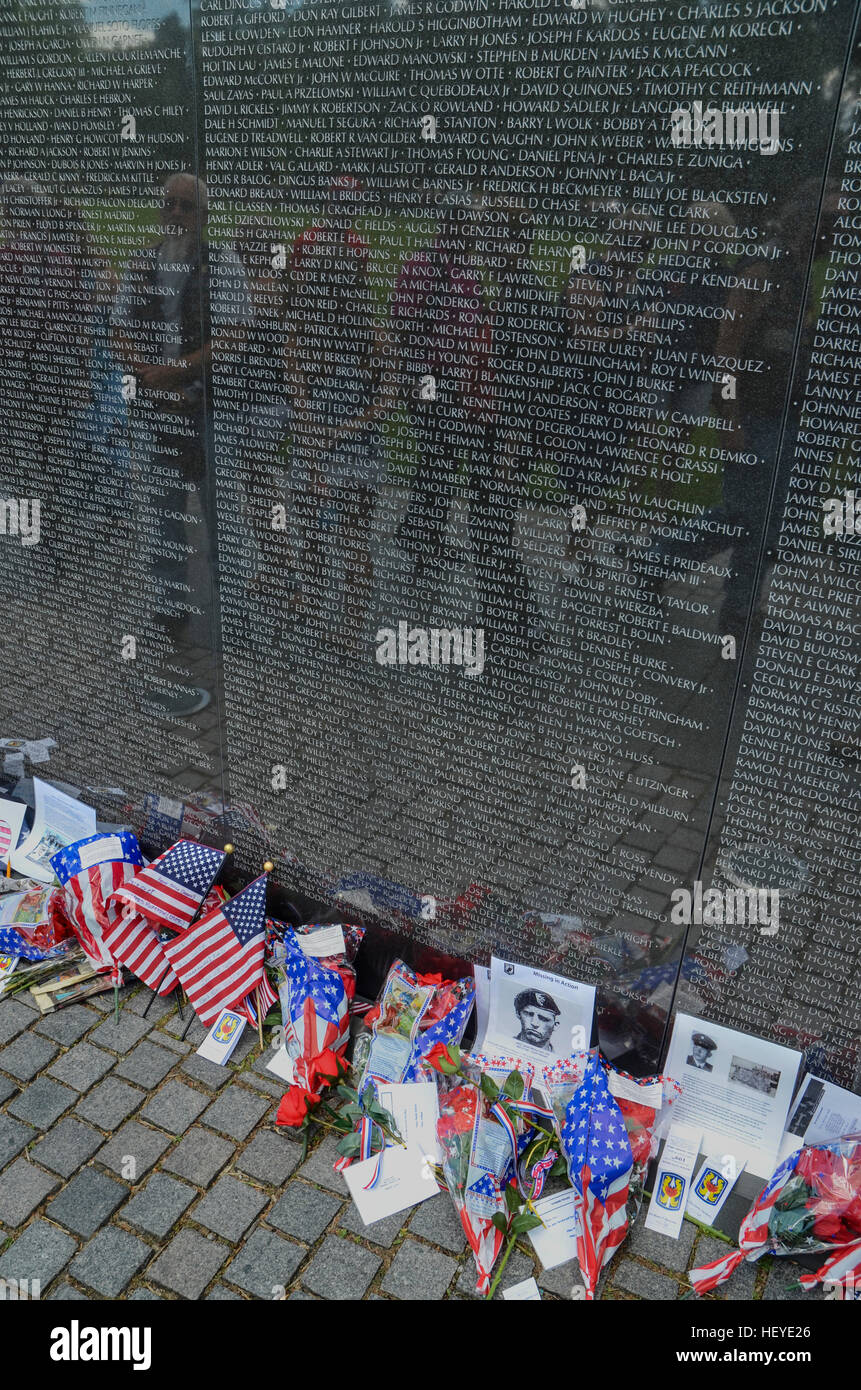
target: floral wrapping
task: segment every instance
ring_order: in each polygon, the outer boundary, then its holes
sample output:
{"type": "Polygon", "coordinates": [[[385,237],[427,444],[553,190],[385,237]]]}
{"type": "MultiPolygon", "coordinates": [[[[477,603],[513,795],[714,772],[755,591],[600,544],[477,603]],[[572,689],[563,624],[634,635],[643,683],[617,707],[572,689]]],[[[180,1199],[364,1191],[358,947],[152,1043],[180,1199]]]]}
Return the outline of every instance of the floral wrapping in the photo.
{"type": "Polygon", "coordinates": [[[803,1255],[827,1251],[834,1252],[815,1272],[804,1271],[798,1279],[804,1290],[826,1282],[845,1289],[861,1266],[861,1135],[854,1135],[826,1144],[805,1146],[782,1161],[743,1221],[739,1233],[739,1249],[722,1258],[690,1272],[691,1284],[698,1294],[709,1292],[727,1279],[743,1260],[756,1261],[764,1254],[803,1255]]]}
{"type": "MultiPolygon", "coordinates": [[[[489,1289],[492,1269],[506,1237],[492,1223],[493,1214],[506,1209],[504,1190],[509,1177],[515,1171],[509,1136],[491,1114],[491,1103],[479,1088],[482,1074],[489,1076],[501,1088],[510,1071],[520,1071],[527,1093],[534,1078],[534,1067],[529,1063],[510,1057],[465,1054],[462,1060],[470,1078],[439,1075],[439,1116],[437,1134],[443,1157],[443,1174],[477,1266],[477,1293],[483,1296],[489,1289]]],[[[517,1131],[521,1137],[530,1124],[518,1116],[517,1131]]]]}

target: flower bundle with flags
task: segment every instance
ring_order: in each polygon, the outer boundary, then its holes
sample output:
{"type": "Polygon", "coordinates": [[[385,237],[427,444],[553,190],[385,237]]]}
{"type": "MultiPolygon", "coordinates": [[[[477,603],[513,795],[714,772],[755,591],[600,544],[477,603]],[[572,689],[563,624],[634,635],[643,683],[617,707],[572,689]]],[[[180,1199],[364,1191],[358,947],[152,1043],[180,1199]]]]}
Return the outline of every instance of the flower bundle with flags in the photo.
{"type": "Polygon", "coordinates": [[[640,1206],[649,1158],[657,1151],[659,1133],[667,1124],[670,1103],[682,1092],[677,1083],[659,1075],[638,1079],[612,1067],[595,1048],[543,1068],[542,1089],[552,1106],[570,1180],[580,1200],[580,1232],[578,1236],[578,1256],[587,1299],[594,1299],[601,1271],[623,1240],[640,1206]]]}
{"type": "Polygon", "coordinates": [[[104,937],[105,931],[119,922],[123,909],[115,899],[116,893],[136,876],[145,863],[136,838],[130,831],[95,834],[67,846],[51,857],[51,865],[64,891],[62,910],[88,958],[96,969],[117,969],[115,959],[104,937]]]}
{"type": "Polygon", "coordinates": [[[279,979],[284,1044],[293,1064],[295,1081],[282,1100],[276,1122],[290,1126],[300,1125],[322,1090],[339,1071],[335,1055],[341,1051],[349,1037],[349,1003],[355,991],[355,974],[351,962],[364,933],[362,928],[344,928],[345,951],[334,957],[317,958],[303,949],[302,940],[313,940],[314,931],[293,932],[287,929],[272,955],[279,979]]]}
{"type": "Polygon", "coordinates": [[[267,981],[264,965],[266,933],[266,889],[268,874],[264,873],[227,901],[216,906],[165,947],[165,955],[179,978],[199,1019],[208,1029],[224,1008],[245,1011],[248,996],[259,990],[261,1007],[265,1010],[277,998],[267,981]]]}
{"type": "Polygon", "coordinates": [[[0,909],[5,926],[0,927],[0,952],[34,963],[64,957],[72,944],[77,944],[72,926],[64,909],[65,893],[63,889],[40,886],[4,895],[0,909]]]}
{"type": "Polygon", "coordinates": [[[740,1228],[738,1249],[719,1259],[690,1272],[689,1279],[696,1294],[708,1293],[726,1280],[744,1260],[754,1262],[764,1254],[803,1255],[832,1250],[833,1254],[815,1271],[803,1271],[798,1279],[802,1289],[811,1289],[821,1282],[845,1289],[861,1266],[861,1136],[853,1135],[828,1143],[801,1147],[781,1163],[749,1211],[740,1228]]]}

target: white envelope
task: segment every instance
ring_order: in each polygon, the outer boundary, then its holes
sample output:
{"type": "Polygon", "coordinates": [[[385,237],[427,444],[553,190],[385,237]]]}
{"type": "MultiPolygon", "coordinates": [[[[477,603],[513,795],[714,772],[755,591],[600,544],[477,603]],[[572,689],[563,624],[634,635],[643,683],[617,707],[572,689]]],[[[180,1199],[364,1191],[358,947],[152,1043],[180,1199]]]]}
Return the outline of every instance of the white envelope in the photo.
{"type": "Polygon", "coordinates": [[[378,1159],[378,1155],[351,1165],[343,1172],[349,1189],[363,1223],[368,1225],[437,1195],[438,1189],[431,1170],[420,1150],[414,1147],[391,1146],[384,1151],[380,1176],[375,1188],[365,1191],[366,1185],[372,1178],[378,1159]]]}

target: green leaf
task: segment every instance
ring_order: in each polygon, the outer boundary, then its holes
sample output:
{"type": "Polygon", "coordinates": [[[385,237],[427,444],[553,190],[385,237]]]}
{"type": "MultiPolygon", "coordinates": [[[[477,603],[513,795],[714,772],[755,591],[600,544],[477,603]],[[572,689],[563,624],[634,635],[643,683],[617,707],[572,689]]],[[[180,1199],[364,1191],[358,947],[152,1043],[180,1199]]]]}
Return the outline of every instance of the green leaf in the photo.
{"type": "Polygon", "coordinates": [[[559,1177],[567,1176],[567,1164],[565,1159],[560,1157],[554,1163],[550,1171],[549,1176],[554,1178],[559,1177]]]}
{"type": "Polygon", "coordinates": [[[354,1089],[345,1085],[341,1084],[337,1088],[337,1094],[348,1101],[358,1104],[358,1092],[354,1089]]]}
{"type": "Polygon", "coordinates": [[[499,1096],[499,1092],[498,1088],[491,1078],[485,1074],[482,1074],[480,1082],[480,1088],[483,1094],[493,1103],[497,1101],[499,1096]]]}
{"type": "Polygon", "coordinates": [[[511,1223],[511,1231],[516,1234],[522,1234],[543,1224],[539,1217],[527,1211],[525,1211],[514,1217],[511,1223]]]}
{"type": "Polygon", "coordinates": [[[513,1070],[507,1077],[503,1085],[503,1093],[513,1099],[518,1100],[521,1098],[524,1090],[524,1083],[523,1078],[518,1070],[513,1070]]]}
{"type": "Polygon", "coordinates": [[[508,1230],[508,1223],[505,1216],[502,1212],[498,1211],[492,1216],[492,1223],[494,1227],[502,1233],[506,1234],[508,1230]]]}
{"type": "Polygon", "coordinates": [[[455,1064],[456,1068],[459,1068],[461,1059],[461,1053],[459,1048],[455,1045],[448,1045],[448,1052],[455,1064]]]}
{"type": "Polygon", "coordinates": [[[345,1156],[351,1157],[358,1155],[360,1148],[360,1137],[357,1133],[352,1132],[339,1141],[337,1146],[338,1152],[345,1156]]]}
{"type": "Polygon", "coordinates": [[[508,1209],[515,1213],[519,1211],[521,1203],[521,1198],[517,1188],[509,1184],[505,1189],[505,1199],[508,1209]]]}
{"type": "Polygon", "coordinates": [[[454,1061],[450,1062],[446,1061],[444,1058],[440,1058],[438,1065],[442,1073],[446,1075],[455,1075],[458,1071],[458,1065],[454,1061]]]}

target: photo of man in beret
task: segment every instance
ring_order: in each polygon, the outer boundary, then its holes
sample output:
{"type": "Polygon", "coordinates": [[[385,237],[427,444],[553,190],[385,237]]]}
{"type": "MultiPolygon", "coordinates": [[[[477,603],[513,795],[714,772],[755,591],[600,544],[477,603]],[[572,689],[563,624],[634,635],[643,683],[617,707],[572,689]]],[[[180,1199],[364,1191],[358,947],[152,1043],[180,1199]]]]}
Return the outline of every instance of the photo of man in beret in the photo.
{"type": "Polygon", "coordinates": [[[517,1016],[520,1029],[514,1041],[548,1053],[553,1053],[552,1035],[558,1023],[561,1011],[553,998],[545,992],[529,989],[519,992],[514,1000],[514,1009],[517,1016]]]}

